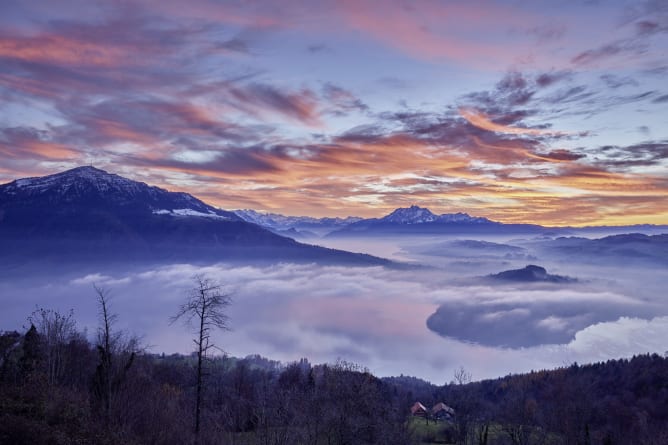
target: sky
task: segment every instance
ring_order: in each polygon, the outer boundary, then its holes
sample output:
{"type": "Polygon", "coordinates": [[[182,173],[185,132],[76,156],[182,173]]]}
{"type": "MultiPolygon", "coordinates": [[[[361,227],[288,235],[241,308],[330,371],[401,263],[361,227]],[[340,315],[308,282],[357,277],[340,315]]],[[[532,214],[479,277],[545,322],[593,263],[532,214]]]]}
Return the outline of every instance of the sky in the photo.
{"type": "Polygon", "coordinates": [[[563,225],[668,223],[668,3],[663,0],[555,1],[539,0],[475,1],[268,1],[160,0],[128,1],[58,0],[5,0],[0,3],[0,183],[88,164],[174,191],[184,191],[225,209],[249,208],[292,215],[376,217],[415,203],[438,213],[464,212],[500,221],[563,225]]]}

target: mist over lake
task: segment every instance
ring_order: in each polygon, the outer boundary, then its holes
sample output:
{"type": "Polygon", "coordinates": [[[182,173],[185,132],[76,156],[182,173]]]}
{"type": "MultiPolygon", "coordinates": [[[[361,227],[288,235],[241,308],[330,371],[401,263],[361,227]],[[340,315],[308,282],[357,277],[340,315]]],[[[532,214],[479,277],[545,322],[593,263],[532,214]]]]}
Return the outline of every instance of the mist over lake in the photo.
{"type": "Polygon", "coordinates": [[[225,263],[206,265],[175,264],[131,269],[89,266],[84,274],[73,270],[62,276],[27,275],[3,280],[0,289],[3,309],[0,322],[7,329],[20,329],[26,317],[36,306],[66,311],[73,309],[80,326],[94,332],[98,322],[93,284],[111,291],[113,309],[119,316],[119,327],[140,335],[152,353],[190,352],[191,340],[181,326],[170,326],[168,320],[190,287],[192,275],[203,274],[221,281],[234,300],[229,309],[231,332],[216,333],[216,339],[226,353],[237,356],[256,354],[287,362],[306,357],[316,364],[344,359],[365,366],[378,375],[413,375],[442,384],[462,365],[478,379],[538,369],[552,368],[575,362],[584,363],[648,352],[661,352],[668,332],[668,305],[662,292],[668,281],[664,266],[646,261],[629,267],[625,259],[607,258],[604,266],[577,263],[577,258],[548,257],[535,248],[535,239],[475,242],[452,239],[446,242],[447,255],[424,255],[424,245],[438,245],[434,239],[408,238],[391,243],[375,240],[371,244],[353,240],[329,243],[329,247],[350,247],[357,241],[357,250],[374,254],[397,252],[395,257],[413,266],[403,270],[380,267],[353,267],[306,264],[244,265],[225,263]],[[548,272],[576,278],[576,282],[490,282],[489,274],[525,267],[529,263],[541,264],[548,272]],[[508,255],[508,250],[521,253],[518,259],[508,255]],[[436,313],[439,322],[426,323],[436,313]]]}

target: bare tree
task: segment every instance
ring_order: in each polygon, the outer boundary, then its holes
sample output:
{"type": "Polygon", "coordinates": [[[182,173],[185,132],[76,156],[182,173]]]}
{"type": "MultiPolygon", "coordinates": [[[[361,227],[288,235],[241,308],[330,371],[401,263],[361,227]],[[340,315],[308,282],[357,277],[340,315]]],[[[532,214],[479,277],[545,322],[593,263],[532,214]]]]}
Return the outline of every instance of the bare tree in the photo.
{"type": "Polygon", "coordinates": [[[115,394],[123,383],[139,349],[139,340],[134,337],[124,337],[123,332],[112,330],[118,316],[111,312],[109,305],[109,294],[107,290],[94,285],[98,300],[100,323],[96,344],[99,357],[99,361],[94,378],[93,386],[94,394],[102,404],[105,421],[109,422],[111,415],[112,401],[115,394]]]}
{"type": "Polygon", "coordinates": [[[472,374],[466,370],[463,366],[461,366],[454,371],[454,379],[453,383],[460,385],[466,385],[472,381],[472,374]]]}
{"type": "Polygon", "coordinates": [[[188,326],[192,327],[196,336],[193,340],[196,346],[197,360],[197,371],[195,421],[195,441],[198,441],[200,430],[201,404],[203,389],[203,364],[209,350],[217,347],[211,340],[211,333],[213,329],[229,330],[228,323],[228,317],[225,312],[226,307],[231,304],[231,296],[223,292],[221,284],[211,280],[202,275],[193,276],[195,286],[189,293],[185,302],[181,304],[176,315],[170,318],[170,324],[174,323],[182,318],[188,326]]]}
{"type": "Polygon", "coordinates": [[[76,324],[73,318],[73,311],[71,310],[65,315],[51,309],[37,308],[28,318],[29,322],[36,327],[41,337],[41,347],[49,385],[54,385],[61,382],[64,376],[66,369],[66,347],[69,341],[75,337],[76,333],[76,324]]]}
{"type": "Polygon", "coordinates": [[[454,379],[451,383],[455,388],[453,403],[455,407],[455,420],[456,444],[466,445],[471,442],[471,429],[473,422],[474,413],[475,409],[473,401],[467,394],[464,387],[472,381],[472,374],[466,370],[462,365],[455,370],[453,375],[454,379]]]}

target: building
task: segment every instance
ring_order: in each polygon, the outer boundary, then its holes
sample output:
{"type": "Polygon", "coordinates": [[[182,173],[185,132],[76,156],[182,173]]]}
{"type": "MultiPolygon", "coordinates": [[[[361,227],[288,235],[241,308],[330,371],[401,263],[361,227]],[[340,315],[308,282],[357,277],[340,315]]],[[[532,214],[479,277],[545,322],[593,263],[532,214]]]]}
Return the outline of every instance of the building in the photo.
{"type": "Polygon", "coordinates": [[[426,417],[428,413],[427,408],[419,402],[417,400],[412,406],[410,410],[413,416],[426,417]]]}
{"type": "Polygon", "coordinates": [[[455,416],[455,412],[453,408],[449,406],[442,402],[439,402],[432,407],[430,414],[432,419],[439,420],[452,420],[455,416]]]}

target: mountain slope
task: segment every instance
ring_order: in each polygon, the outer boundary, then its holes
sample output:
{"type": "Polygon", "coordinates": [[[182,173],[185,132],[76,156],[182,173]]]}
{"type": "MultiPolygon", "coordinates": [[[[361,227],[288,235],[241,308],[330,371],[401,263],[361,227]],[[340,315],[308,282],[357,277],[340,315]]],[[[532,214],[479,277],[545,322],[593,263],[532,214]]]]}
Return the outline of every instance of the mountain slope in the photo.
{"type": "Polygon", "coordinates": [[[639,233],[630,233],[608,236],[596,239],[590,239],[579,237],[562,237],[549,241],[535,243],[535,247],[545,252],[545,254],[561,258],[567,261],[574,257],[581,261],[598,264],[602,263],[625,264],[639,263],[668,265],[668,233],[653,235],[647,235],[639,233]]]}
{"type": "Polygon", "coordinates": [[[0,187],[0,240],[5,247],[0,254],[2,261],[34,259],[123,260],[149,259],[162,261],[225,260],[294,261],[310,261],[327,263],[386,264],[385,260],[374,257],[301,244],[289,238],[279,236],[259,226],[245,221],[233,213],[214,208],[188,194],[171,192],[91,167],[81,167],[47,177],[20,179],[0,187]]]}

